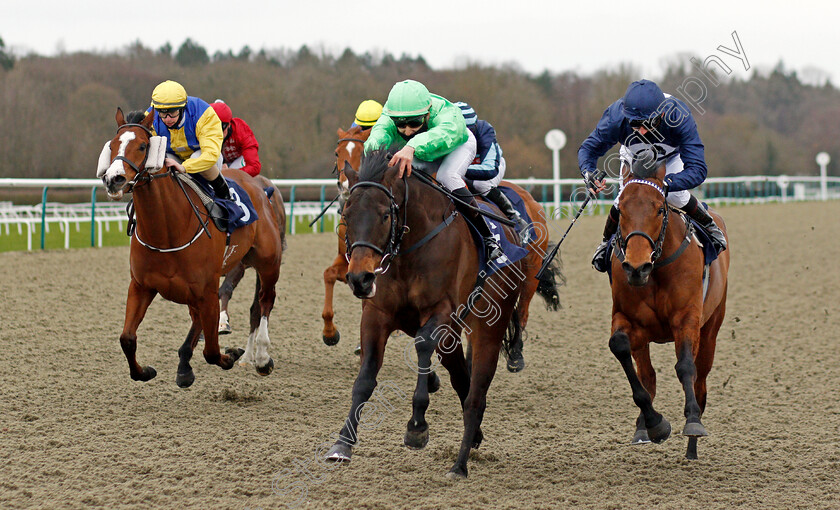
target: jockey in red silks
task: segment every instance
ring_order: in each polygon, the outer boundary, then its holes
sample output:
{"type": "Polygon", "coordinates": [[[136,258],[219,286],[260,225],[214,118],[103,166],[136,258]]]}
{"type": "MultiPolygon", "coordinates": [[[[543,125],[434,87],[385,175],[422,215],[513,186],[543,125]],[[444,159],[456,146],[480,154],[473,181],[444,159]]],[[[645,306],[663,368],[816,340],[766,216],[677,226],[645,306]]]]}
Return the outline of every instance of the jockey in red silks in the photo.
{"type": "Polygon", "coordinates": [[[233,117],[231,109],[221,100],[217,99],[211,106],[215,111],[221,121],[224,137],[224,141],[222,146],[223,168],[240,169],[252,176],[260,175],[261,165],[258,154],[259,145],[249,125],[242,119],[233,117]]]}

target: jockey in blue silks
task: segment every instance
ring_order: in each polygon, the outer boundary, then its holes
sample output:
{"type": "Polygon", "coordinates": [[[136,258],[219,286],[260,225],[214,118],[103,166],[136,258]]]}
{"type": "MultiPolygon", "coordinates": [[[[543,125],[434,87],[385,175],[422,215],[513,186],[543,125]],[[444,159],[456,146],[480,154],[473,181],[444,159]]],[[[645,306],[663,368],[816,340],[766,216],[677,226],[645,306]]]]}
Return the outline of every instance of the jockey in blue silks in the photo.
{"type": "Polygon", "coordinates": [[[495,130],[489,122],[479,119],[473,108],[465,102],[454,103],[460,108],[464,117],[467,127],[476,138],[476,154],[474,159],[467,169],[465,176],[465,180],[471,189],[494,203],[508,218],[516,223],[523,243],[527,243],[529,232],[528,224],[520,215],[506,196],[497,187],[504,178],[506,165],[502,150],[498,143],[495,130]]]}
{"type": "MultiPolygon", "coordinates": [[[[665,161],[666,169],[664,184],[667,203],[682,210],[707,230],[718,253],[726,248],[726,238],[707,211],[689,191],[703,183],[707,175],[707,168],[704,157],[704,147],[698,133],[696,124],[689,109],[682,101],[663,93],[657,84],[648,80],[639,80],[629,85],[624,96],[609,106],[593,131],[581,145],[578,152],[579,167],[589,189],[594,193],[604,190],[607,184],[597,176],[597,160],[617,143],[621,143],[620,152],[622,178],[632,166],[632,162],[644,152],[654,151],[658,162],[665,161]]],[[[592,262],[596,270],[606,272],[609,262],[606,257],[608,244],[618,227],[619,214],[617,197],[609,213],[604,231],[604,238],[596,250],[592,262]]]]}

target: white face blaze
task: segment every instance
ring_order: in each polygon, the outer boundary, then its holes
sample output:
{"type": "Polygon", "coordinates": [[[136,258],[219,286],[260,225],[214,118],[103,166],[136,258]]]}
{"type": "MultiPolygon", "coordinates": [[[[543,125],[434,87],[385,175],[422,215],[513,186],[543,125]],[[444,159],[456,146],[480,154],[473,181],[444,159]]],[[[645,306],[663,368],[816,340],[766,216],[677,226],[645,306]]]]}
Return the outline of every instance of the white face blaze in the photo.
{"type": "MultiPolygon", "coordinates": [[[[109,181],[113,179],[117,176],[125,174],[123,161],[115,159],[105,173],[105,178],[109,181]]],[[[120,144],[117,156],[125,157],[125,151],[130,141],[136,138],[136,136],[132,131],[127,131],[119,136],[120,144]]]]}
{"type": "Polygon", "coordinates": [[[349,160],[352,156],[356,144],[353,142],[348,142],[346,149],[348,154],[348,158],[349,160]]]}

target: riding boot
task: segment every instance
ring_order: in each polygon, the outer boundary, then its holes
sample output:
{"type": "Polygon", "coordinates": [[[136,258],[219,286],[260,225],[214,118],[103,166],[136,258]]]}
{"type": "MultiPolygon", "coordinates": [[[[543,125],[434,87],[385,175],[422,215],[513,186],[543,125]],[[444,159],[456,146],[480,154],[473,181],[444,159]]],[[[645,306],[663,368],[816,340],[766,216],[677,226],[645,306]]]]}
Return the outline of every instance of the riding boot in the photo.
{"type": "Polygon", "coordinates": [[[610,209],[603,233],[603,240],[596,249],[592,260],[592,264],[595,269],[600,272],[607,272],[609,261],[607,258],[607,250],[609,242],[612,237],[617,231],[619,218],[619,210],[614,204],[610,209]]]}
{"type": "Polygon", "coordinates": [[[723,233],[714,221],[714,220],[703,205],[692,195],[688,203],[682,209],[689,217],[701,225],[709,235],[718,254],[727,248],[727,244],[726,239],[723,233]]]}
{"type": "Polygon", "coordinates": [[[489,199],[511,220],[516,224],[516,229],[518,232],[523,246],[528,243],[530,230],[529,225],[520,215],[513,205],[504,193],[495,186],[486,193],[485,197],[489,199]]]}
{"type": "Polygon", "coordinates": [[[477,229],[483,240],[487,255],[489,260],[496,260],[504,255],[498,243],[489,228],[482,215],[477,212],[477,203],[473,195],[469,192],[467,188],[463,187],[452,191],[455,196],[468,205],[465,205],[458,201],[455,201],[456,207],[473,226],[477,229]]]}
{"type": "Polygon", "coordinates": [[[224,199],[229,200],[231,199],[228,185],[223,175],[220,174],[217,178],[210,182],[210,184],[213,189],[215,193],[216,197],[224,199]]]}

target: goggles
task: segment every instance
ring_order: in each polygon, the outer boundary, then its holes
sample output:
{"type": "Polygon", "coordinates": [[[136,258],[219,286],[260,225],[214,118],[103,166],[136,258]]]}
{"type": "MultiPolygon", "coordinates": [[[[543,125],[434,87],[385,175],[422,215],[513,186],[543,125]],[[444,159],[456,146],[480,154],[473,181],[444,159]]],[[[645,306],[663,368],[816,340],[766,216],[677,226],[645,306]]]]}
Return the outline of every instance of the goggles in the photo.
{"type": "Polygon", "coordinates": [[[160,118],[164,119],[169,118],[176,118],[179,116],[182,109],[178,108],[159,109],[155,108],[160,118]]]}
{"type": "Polygon", "coordinates": [[[635,129],[639,129],[643,127],[649,131],[654,130],[660,126],[661,120],[661,115],[657,115],[646,119],[638,119],[630,120],[629,124],[631,128],[635,129]]]}
{"type": "Polygon", "coordinates": [[[391,117],[397,129],[403,129],[407,127],[414,128],[419,128],[424,124],[425,120],[425,115],[420,116],[412,117],[391,117]]]}

